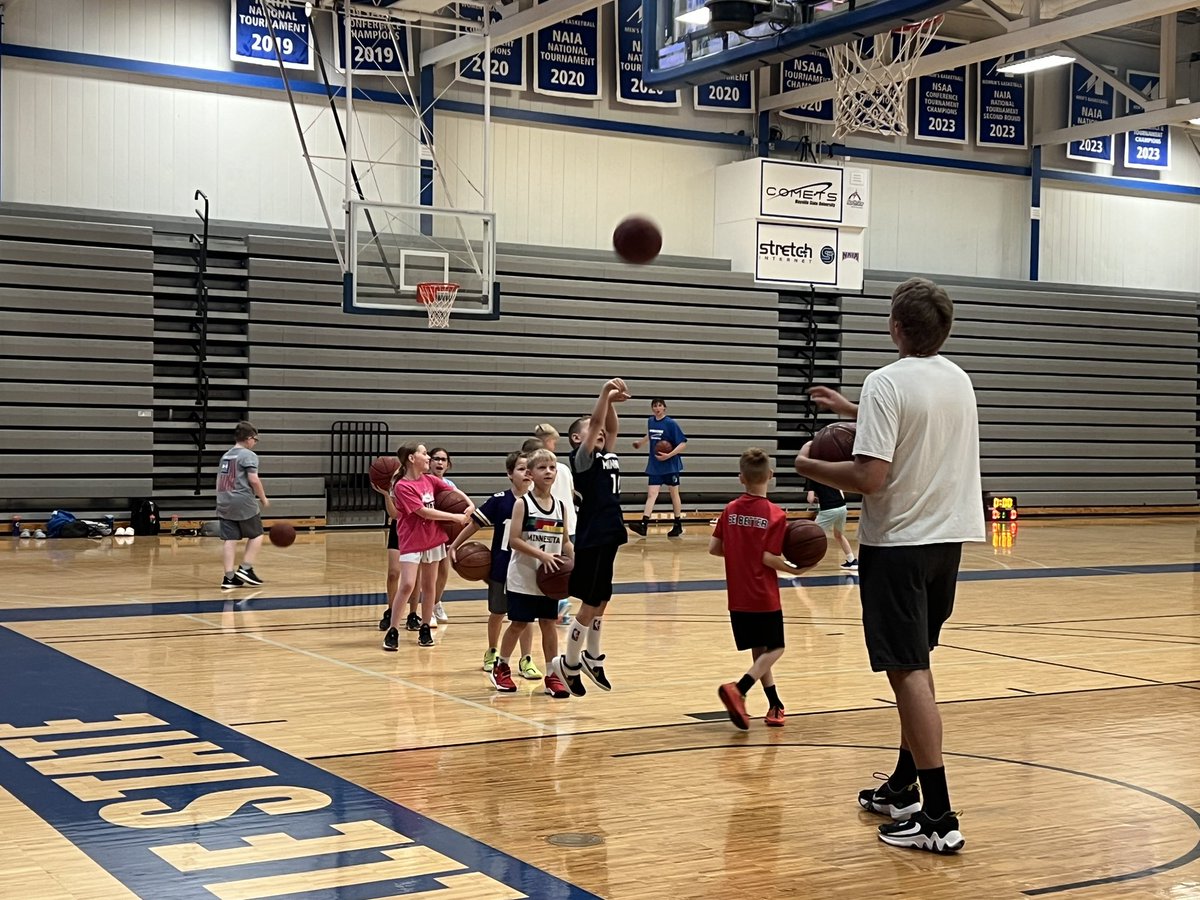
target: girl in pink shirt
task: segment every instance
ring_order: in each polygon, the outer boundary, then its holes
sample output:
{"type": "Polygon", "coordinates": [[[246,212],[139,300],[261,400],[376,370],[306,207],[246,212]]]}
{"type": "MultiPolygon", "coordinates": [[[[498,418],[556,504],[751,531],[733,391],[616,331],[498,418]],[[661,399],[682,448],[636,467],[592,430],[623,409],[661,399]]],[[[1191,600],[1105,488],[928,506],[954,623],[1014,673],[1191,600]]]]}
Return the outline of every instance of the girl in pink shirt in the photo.
{"type": "MultiPolygon", "coordinates": [[[[424,445],[416,442],[409,442],[398,449],[397,454],[402,462],[403,474],[394,482],[392,496],[397,513],[396,529],[400,558],[400,583],[392,599],[392,623],[396,622],[415,586],[420,585],[422,598],[418,645],[434,646],[430,626],[436,594],[436,581],[440,560],[445,557],[446,534],[439,523],[448,522],[465,526],[474,508],[467,497],[440,477],[429,474],[429,456],[424,445]],[[452,491],[462,496],[469,506],[463,514],[443,512],[435,508],[435,496],[445,491],[452,491]]],[[[398,650],[398,629],[393,624],[384,635],[383,648],[389,651],[398,650]]]]}

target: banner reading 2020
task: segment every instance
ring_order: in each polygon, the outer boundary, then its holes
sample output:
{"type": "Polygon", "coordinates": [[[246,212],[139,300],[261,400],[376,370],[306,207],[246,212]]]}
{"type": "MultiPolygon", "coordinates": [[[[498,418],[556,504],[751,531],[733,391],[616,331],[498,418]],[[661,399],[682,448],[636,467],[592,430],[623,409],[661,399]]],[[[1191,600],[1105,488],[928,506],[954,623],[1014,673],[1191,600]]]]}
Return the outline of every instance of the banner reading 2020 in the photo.
{"type": "Polygon", "coordinates": [[[599,48],[599,9],[592,9],[555,24],[538,30],[535,39],[535,92],[549,95],[588,100],[601,99],[599,48]]]}
{"type": "Polygon", "coordinates": [[[754,113],[754,86],[752,73],[747,72],[695,87],[694,100],[694,108],[698,110],[723,112],[754,113]]]}
{"type": "MultiPolygon", "coordinates": [[[[784,61],[780,67],[781,91],[786,92],[833,80],[832,68],[828,55],[822,51],[802,55],[794,59],[784,61]]],[[[785,118],[824,123],[834,122],[834,113],[833,100],[829,99],[779,111],[780,116],[785,118]]]]}
{"type": "Polygon", "coordinates": [[[619,102],[635,105],[642,105],[675,107],[680,106],[678,90],[660,90],[646,85],[643,80],[642,9],[641,0],[617,0],[615,10],[617,98],[619,102]]]}
{"type": "Polygon", "coordinates": [[[310,47],[310,20],[302,8],[271,0],[231,0],[231,46],[230,57],[232,61],[258,65],[277,66],[281,58],[283,67],[312,70],[313,63],[310,47]]]}
{"type": "MultiPolygon", "coordinates": [[[[521,90],[525,88],[524,39],[517,39],[507,43],[495,45],[491,48],[491,83],[493,87],[521,90]]],[[[459,78],[473,83],[484,84],[485,74],[483,66],[484,54],[480,54],[458,61],[459,78]]],[[[457,8],[459,17],[467,20],[482,21],[483,12],[481,8],[460,3],[457,8]]],[[[491,18],[492,22],[500,21],[502,17],[498,12],[493,11],[491,18]]]]}

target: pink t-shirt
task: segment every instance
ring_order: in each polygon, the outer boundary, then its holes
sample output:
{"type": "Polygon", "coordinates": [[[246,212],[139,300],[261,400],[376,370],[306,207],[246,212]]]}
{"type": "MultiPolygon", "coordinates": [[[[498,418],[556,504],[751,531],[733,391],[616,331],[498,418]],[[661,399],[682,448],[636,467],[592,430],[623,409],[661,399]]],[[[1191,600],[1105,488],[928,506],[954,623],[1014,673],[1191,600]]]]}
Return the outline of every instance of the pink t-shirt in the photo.
{"type": "Polygon", "coordinates": [[[448,540],[446,531],[436,521],[419,516],[416,511],[422,508],[433,509],[435,494],[452,488],[445,480],[427,473],[415,480],[397,479],[393,489],[393,498],[399,514],[396,523],[399,550],[401,554],[413,553],[431,549],[445,544],[448,540]]]}

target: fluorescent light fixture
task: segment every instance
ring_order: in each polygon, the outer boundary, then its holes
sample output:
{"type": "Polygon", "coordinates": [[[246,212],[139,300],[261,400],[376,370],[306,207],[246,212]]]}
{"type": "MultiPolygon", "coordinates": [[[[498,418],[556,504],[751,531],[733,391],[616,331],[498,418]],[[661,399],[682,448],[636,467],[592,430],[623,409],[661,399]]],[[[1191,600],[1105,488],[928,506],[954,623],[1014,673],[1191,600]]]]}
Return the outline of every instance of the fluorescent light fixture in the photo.
{"type": "Polygon", "coordinates": [[[703,27],[709,25],[711,18],[711,11],[705,6],[701,6],[686,12],[676,17],[676,21],[687,24],[703,27]]]}
{"type": "Polygon", "coordinates": [[[1075,62],[1076,57],[1059,53],[1053,52],[1014,61],[997,67],[996,72],[1012,75],[1024,74],[1056,67],[1075,62]]]}
{"type": "Polygon", "coordinates": [[[1193,125],[1200,126],[1200,117],[1199,117],[1188,120],[1189,124],[1193,125]]]}

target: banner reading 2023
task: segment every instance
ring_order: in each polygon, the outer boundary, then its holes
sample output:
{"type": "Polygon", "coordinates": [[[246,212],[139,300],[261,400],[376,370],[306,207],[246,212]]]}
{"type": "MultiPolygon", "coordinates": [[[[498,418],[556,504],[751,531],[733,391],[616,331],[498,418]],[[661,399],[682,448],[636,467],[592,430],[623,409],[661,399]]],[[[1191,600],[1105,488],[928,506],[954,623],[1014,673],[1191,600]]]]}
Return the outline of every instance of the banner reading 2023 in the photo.
{"type": "Polygon", "coordinates": [[[599,52],[599,24],[598,9],[592,9],[555,24],[538,30],[535,39],[535,92],[549,95],[590,100],[601,99],[599,52]]]}
{"type": "MultiPolygon", "coordinates": [[[[1165,125],[1131,131],[1125,134],[1125,167],[1167,172],[1170,168],[1170,129],[1165,125]]],[[[1150,99],[1157,99],[1160,76],[1156,73],[1127,70],[1127,79],[1130,85],[1150,99]]],[[[1131,99],[1126,99],[1127,114],[1143,113],[1145,108],[1131,99]]]]}
{"type": "MultiPolygon", "coordinates": [[[[1111,120],[1114,116],[1114,88],[1079,63],[1073,63],[1072,68],[1068,115],[1068,126],[1076,126],[1111,120]]],[[[1066,158],[1076,160],[1109,163],[1113,163],[1113,138],[1110,134],[1071,142],[1067,144],[1066,158]]],[[[1116,74],[1116,70],[1106,66],[1106,70],[1116,74]]]]}
{"type": "MultiPolygon", "coordinates": [[[[524,39],[517,39],[507,43],[495,45],[491,48],[491,84],[495,87],[521,90],[525,88],[524,39]]],[[[480,54],[458,61],[459,78],[473,83],[484,84],[485,74],[483,66],[484,54],[480,54]]],[[[483,12],[481,8],[460,3],[457,8],[459,17],[467,20],[482,21],[483,12]]],[[[493,10],[491,17],[492,22],[500,21],[502,17],[499,13],[493,10]]]]}
{"type": "Polygon", "coordinates": [[[284,67],[312,70],[313,63],[310,47],[310,21],[303,9],[275,0],[231,0],[231,61],[276,67],[281,59],[284,67]]]}
{"type": "MultiPolygon", "coordinates": [[[[963,144],[967,142],[968,112],[967,65],[916,78],[916,107],[914,137],[923,140],[963,144]]],[[[961,40],[934,37],[922,55],[929,56],[965,42],[961,40]]]]}

